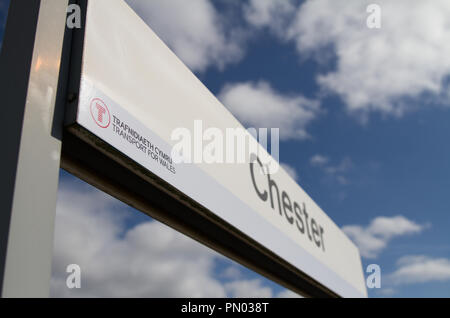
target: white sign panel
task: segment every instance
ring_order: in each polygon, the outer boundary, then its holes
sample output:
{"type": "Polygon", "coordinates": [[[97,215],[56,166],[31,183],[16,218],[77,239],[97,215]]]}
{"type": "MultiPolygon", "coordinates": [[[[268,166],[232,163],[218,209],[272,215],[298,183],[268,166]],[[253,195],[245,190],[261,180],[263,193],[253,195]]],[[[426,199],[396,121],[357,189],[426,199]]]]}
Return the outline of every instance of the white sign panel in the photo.
{"type": "Polygon", "coordinates": [[[234,117],[136,14],[123,0],[97,0],[88,2],[87,16],[77,123],[209,210],[222,220],[230,224],[337,294],[346,297],[367,297],[359,251],[340,229],[283,169],[271,175],[260,174],[259,161],[252,164],[239,164],[175,163],[171,155],[175,141],[171,138],[173,130],[183,127],[193,130],[195,120],[202,120],[203,128],[215,127],[223,131],[229,128],[243,127],[234,117]]]}

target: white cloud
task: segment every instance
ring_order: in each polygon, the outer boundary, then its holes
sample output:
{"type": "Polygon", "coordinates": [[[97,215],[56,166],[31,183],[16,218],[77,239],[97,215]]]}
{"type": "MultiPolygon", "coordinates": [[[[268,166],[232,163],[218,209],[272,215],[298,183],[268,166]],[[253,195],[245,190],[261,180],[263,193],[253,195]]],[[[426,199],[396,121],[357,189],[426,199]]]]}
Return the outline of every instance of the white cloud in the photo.
{"type": "Polygon", "coordinates": [[[366,25],[366,6],[373,1],[349,0],[345,1],[325,0],[308,0],[299,8],[297,16],[288,33],[288,38],[296,41],[298,50],[302,56],[312,53],[320,55],[324,48],[332,48],[337,58],[336,70],[318,76],[318,82],[325,88],[340,95],[346,103],[348,110],[352,113],[364,115],[371,111],[400,115],[414,104],[410,100],[427,93],[437,97],[448,89],[444,81],[450,74],[450,30],[448,19],[450,12],[450,2],[446,0],[425,1],[417,0],[377,0],[382,10],[382,29],[369,29],[366,25]]]}
{"type": "Polygon", "coordinates": [[[311,157],[310,161],[311,165],[316,166],[322,166],[328,163],[329,159],[325,156],[317,154],[312,157],[311,157]]]}
{"type": "Polygon", "coordinates": [[[286,290],[279,293],[278,292],[277,298],[303,298],[303,297],[289,290],[286,290]]]}
{"type": "MultiPolygon", "coordinates": [[[[369,29],[366,25],[368,0],[348,0],[343,3],[333,0],[308,0],[298,7],[295,0],[252,0],[242,5],[243,16],[251,28],[245,31],[235,25],[233,19],[218,12],[210,0],[151,0],[127,0],[145,20],[194,71],[203,71],[212,66],[222,68],[227,64],[239,61],[245,53],[244,43],[251,31],[268,28],[282,40],[295,42],[301,59],[313,55],[319,59],[332,53],[336,58],[336,69],[317,75],[317,81],[325,90],[340,95],[346,104],[347,110],[364,118],[372,111],[388,114],[401,115],[407,110],[419,107],[418,97],[425,95],[433,96],[435,102],[448,103],[449,85],[444,84],[450,75],[450,29],[446,18],[450,13],[450,2],[446,0],[425,1],[417,0],[381,0],[377,2],[382,8],[382,29],[369,29]]],[[[304,130],[291,132],[289,138],[301,136],[304,130]]],[[[428,104],[422,100],[421,105],[428,104]]]]}
{"type": "Polygon", "coordinates": [[[244,7],[244,16],[247,22],[252,26],[258,29],[259,28],[267,27],[281,37],[287,28],[289,23],[294,16],[296,11],[296,8],[293,0],[250,0],[244,7]]]}
{"type": "Polygon", "coordinates": [[[328,165],[324,168],[326,172],[332,175],[335,175],[339,173],[344,173],[350,170],[353,166],[352,160],[348,157],[344,157],[337,165],[328,165]]]}
{"type": "Polygon", "coordinates": [[[308,137],[306,130],[307,125],[317,117],[320,111],[320,106],[318,102],[311,100],[299,95],[285,95],[275,91],[266,81],[261,81],[256,83],[251,82],[231,84],[225,86],[220,93],[219,98],[239,120],[253,128],[280,128],[280,139],[302,139],[308,137]]]}
{"type": "Polygon", "coordinates": [[[261,280],[257,279],[252,280],[246,280],[236,281],[229,283],[225,284],[225,288],[230,296],[233,298],[273,298],[273,293],[271,288],[262,285],[261,280]]]}
{"type": "Polygon", "coordinates": [[[119,210],[125,206],[95,190],[81,192],[70,190],[63,186],[58,197],[57,220],[54,251],[52,288],[52,295],[59,297],[72,296],[95,297],[156,297],[222,297],[226,295],[222,285],[211,276],[214,266],[215,253],[210,250],[157,222],[146,222],[126,230],[125,225],[125,215],[119,210]],[[65,267],[72,263],[80,265],[82,271],[81,290],[69,290],[65,285],[66,274],[65,267]]]}
{"type": "Polygon", "coordinates": [[[390,297],[394,296],[397,292],[397,290],[393,288],[387,288],[381,287],[381,289],[376,290],[376,293],[381,296],[384,297],[390,297]]]}
{"type": "Polygon", "coordinates": [[[310,158],[310,164],[315,167],[322,169],[326,174],[336,180],[339,184],[344,185],[350,184],[345,174],[349,172],[353,168],[353,164],[352,160],[348,157],[343,158],[339,163],[334,165],[330,163],[330,159],[328,157],[318,154],[316,154],[310,158]]]}
{"type": "Polygon", "coordinates": [[[244,280],[236,281],[229,283],[225,284],[225,288],[230,296],[230,297],[235,298],[299,298],[303,298],[303,297],[289,290],[285,290],[278,292],[276,295],[271,288],[267,287],[262,284],[261,280],[257,279],[252,279],[250,280],[244,280]]]}
{"type": "Polygon", "coordinates": [[[450,281],[450,259],[444,258],[433,258],[422,255],[418,256],[412,255],[414,256],[406,256],[399,259],[397,263],[397,269],[386,278],[393,284],[399,285],[402,284],[408,284],[432,282],[439,282],[450,281]]]}
{"type": "Polygon", "coordinates": [[[369,227],[370,232],[374,235],[379,236],[385,239],[389,239],[396,236],[402,236],[400,235],[419,233],[423,229],[427,227],[427,225],[420,225],[404,217],[400,216],[394,217],[378,217],[373,220],[372,221],[369,227]]]}
{"type": "Polygon", "coordinates": [[[242,277],[242,273],[241,272],[237,267],[238,266],[229,266],[221,273],[221,277],[229,279],[238,279],[242,277]]]}
{"type": "Polygon", "coordinates": [[[381,251],[386,247],[386,240],[384,240],[371,234],[368,230],[360,226],[354,225],[348,225],[350,226],[345,226],[341,229],[350,237],[358,247],[362,256],[368,258],[376,258],[381,251]]]}
{"type": "Polygon", "coordinates": [[[303,297],[289,290],[283,290],[276,294],[275,295],[272,289],[263,285],[260,279],[252,279],[250,280],[246,280],[236,281],[229,283],[225,284],[225,288],[230,296],[230,297],[235,298],[298,298],[303,298],[303,297]]]}
{"type": "Polygon", "coordinates": [[[368,258],[376,258],[382,250],[386,248],[391,239],[401,236],[420,233],[429,225],[420,225],[402,216],[396,216],[392,217],[378,217],[372,220],[370,224],[366,227],[357,225],[348,225],[341,228],[358,247],[362,256],[368,258]]]}
{"type": "Polygon", "coordinates": [[[226,64],[236,62],[243,56],[243,52],[240,33],[238,30],[231,30],[225,27],[224,23],[219,14],[210,0],[153,0],[149,1],[145,0],[126,0],[130,5],[140,16],[174,51],[193,71],[203,71],[210,66],[215,66],[222,69],[226,64]]]}
{"type": "Polygon", "coordinates": [[[295,168],[287,164],[283,163],[282,162],[281,167],[296,181],[298,181],[298,174],[295,168]]]}
{"type": "Polygon", "coordinates": [[[144,222],[136,225],[129,225],[132,211],[123,204],[107,195],[89,186],[75,188],[72,182],[62,181],[59,188],[55,234],[51,288],[51,296],[56,297],[223,297],[239,295],[245,297],[272,296],[271,288],[264,286],[263,280],[247,280],[239,274],[238,265],[231,262],[227,265],[236,269],[228,271],[228,277],[222,276],[223,282],[214,276],[219,262],[228,262],[224,257],[189,238],[155,221],[144,222]],[[66,267],[70,264],[78,264],[81,268],[81,289],[67,289],[66,284],[67,275],[66,267]]]}

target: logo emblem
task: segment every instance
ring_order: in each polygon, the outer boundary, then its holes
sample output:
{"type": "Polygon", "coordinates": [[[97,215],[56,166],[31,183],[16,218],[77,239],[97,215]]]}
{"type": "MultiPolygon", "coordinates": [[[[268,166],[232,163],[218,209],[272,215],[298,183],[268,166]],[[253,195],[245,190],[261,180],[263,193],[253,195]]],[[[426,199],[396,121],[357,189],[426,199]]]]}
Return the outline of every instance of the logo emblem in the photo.
{"type": "Polygon", "coordinates": [[[102,128],[107,128],[110,124],[111,118],[108,107],[106,105],[101,99],[97,98],[96,98],[91,101],[90,110],[92,117],[98,126],[102,128]]]}

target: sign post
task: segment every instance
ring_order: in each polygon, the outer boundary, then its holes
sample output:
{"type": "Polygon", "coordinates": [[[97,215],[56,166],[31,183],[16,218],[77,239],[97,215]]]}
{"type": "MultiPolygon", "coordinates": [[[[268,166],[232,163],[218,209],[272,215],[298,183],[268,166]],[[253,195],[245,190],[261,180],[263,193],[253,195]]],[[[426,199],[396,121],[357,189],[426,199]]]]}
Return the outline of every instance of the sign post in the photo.
{"type": "Polygon", "coordinates": [[[2,101],[0,109],[3,135],[0,174],[0,297],[49,297],[55,211],[60,164],[61,142],[62,122],[54,111],[56,104],[68,1],[58,0],[13,0],[10,5],[0,62],[0,94],[2,101]]]}
{"type": "Polygon", "coordinates": [[[302,188],[282,169],[272,175],[258,173],[263,167],[258,155],[268,153],[259,145],[256,153],[257,161],[241,163],[176,162],[173,157],[175,142],[171,136],[178,129],[187,130],[199,119],[209,128],[222,132],[232,129],[243,129],[244,137],[256,142],[234,117],[123,0],[79,0],[83,22],[80,30],[72,31],[65,27],[69,0],[16,0],[11,3],[1,59],[0,94],[4,104],[0,108],[4,134],[0,171],[0,296],[5,297],[45,297],[49,294],[57,188],[60,167],[122,201],[290,289],[309,297],[367,297],[359,250],[302,188]]]}
{"type": "Polygon", "coordinates": [[[88,0],[85,9],[86,21],[82,38],[73,42],[72,56],[80,56],[81,63],[72,61],[70,94],[75,97],[66,109],[66,131],[91,148],[81,157],[81,150],[74,154],[84,164],[73,165],[65,159],[70,149],[64,138],[62,166],[134,207],[139,204],[132,197],[141,192],[140,203],[145,200],[147,208],[140,208],[153,217],[204,243],[244,264],[248,264],[257,271],[306,296],[330,297],[367,297],[359,250],[342,231],[298,184],[281,168],[266,175],[259,173],[263,168],[262,162],[271,166],[275,160],[153,31],[123,0],[88,0]],[[209,131],[215,140],[222,139],[216,153],[227,153],[216,161],[202,160],[202,143],[204,139],[203,128],[209,131]],[[136,177],[169,195],[165,202],[155,202],[162,195],[154,196],[129,180],[136,177]],[[170,200],[181,202],[192,214],[182,213],[173,220],[166,217],[177,212],[168,208],[170,200]],[[217,234],[219,228],[228,233],[245,246],[246,253],[235,244],[217,234]],[[126,170],[132,175],[118,177],[120,168],[106,169],[108,160],[126,170]],[[82,165],[91,167],[90,177],[79,171],[82,165]],[[93,152],[104,156],[100,162],[91,162],[93,152]],[[156,213],[152,207],[159,204],[166,212],[156,213]],[[234,160],[234,154],[244,154],[244,161],[234,160]],[[103,169],[107,181],[101,182],[99,175],[103,169]],[[192,141],[201,147],[191,149],[192,141]],[[121,190],[117,189],[117,183],[122,184],[121,190]],[[122,190],[133,195],[123,195],[122,190]],[[273,266],[266,266],[271,259],[273,266]],[[180,152],[184,159],[179,161],[180,152]],[[252,157],[258,159],[252,163],[252,157]]]}

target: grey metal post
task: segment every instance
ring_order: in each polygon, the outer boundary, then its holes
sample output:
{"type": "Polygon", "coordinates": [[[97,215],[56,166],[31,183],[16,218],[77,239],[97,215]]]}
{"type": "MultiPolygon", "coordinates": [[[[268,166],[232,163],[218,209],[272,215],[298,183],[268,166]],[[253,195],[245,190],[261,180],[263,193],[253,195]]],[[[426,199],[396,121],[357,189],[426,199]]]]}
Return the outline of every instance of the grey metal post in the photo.
{"type": "Polygon", "coordinates": [[[56,0],[11,0],[0,63],[0,108],[2,149],[0,159],[0,291],[1,297],[48,297],[50,285],[55,211],[60,161],[61,141],[54,135],[54,114],[66,19],[68,1],[56,0]]]}

